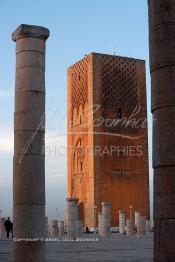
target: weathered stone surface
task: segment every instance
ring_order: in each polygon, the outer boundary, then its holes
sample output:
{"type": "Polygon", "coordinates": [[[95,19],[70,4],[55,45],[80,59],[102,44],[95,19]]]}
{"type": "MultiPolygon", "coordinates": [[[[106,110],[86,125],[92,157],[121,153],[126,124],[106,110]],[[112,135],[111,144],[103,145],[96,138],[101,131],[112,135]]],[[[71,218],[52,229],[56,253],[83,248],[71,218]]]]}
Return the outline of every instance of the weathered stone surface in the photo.
{"type": "Polygon", "coordinates": [[[152,44],[150,50],[150,56],[151,58],[150,63],[151,71],[153,71],[157,69],[158,68],[163,67],[169,65],[174,65],[175,67],[175,55],[174,51],[175,45],[175,34],[174,36],[175,28],[175,23],[174,25],[170,24],[162,24],[160,28],[160,25],[151,32],[150,30],[150,40],[152,44]],[[169,47],[167,50],[167,46],[169,47]]]}
{"type": "Polygon", "coordinates": [[[28,113],[31,111],[37,111],[32,113],[34,114],[37,113],[39,111],[43,113],[44,113],[45,109],[45,94],[44,92],[32,91],[34,92],[24,91],[21,90],[21,92],[16,92],[15,95],[16,99],[15,110],[16,111],[20,112],[21,111],[28,113]],[[22,97],[23,99],[20,98],[22,97]],[[30,100],[30,104],[29,102],[30,100]]]}
{"type": "Polygon", "coordinates": [[[15,31],[12,35],[12,40],[16,42],[17,41],[21,38],[28,38],[30,37],[35,39],[36,38],[46,41],[49,36],[49,30],[47,28],[39,26],[33,25],[21,24],[15,31]]]}
{"type": "Polygon", "coordinates": [[[4,238],[6,235],[6,233],[4,225],[6,219],[2,217],[0,217],[0,238],[4,238]]]}
{"type": "Polygon", "coordinates": [[[175,57],[174,53],[175,45],[175,2],[172,0],[149,0],[149,29],[150,51],[150,67],[152,82],[152,109],[154,121],[153,128],[153,156],[154,178],[154,215],[155,221],[154,225],[155,233],[154,249],[155,253],[154,260],[156,262],[174,261],[175,253],[175,241],[174,237],[175,223],[174,201],[175,197],[175,190],[174,192],[175,180],[174,172],[175,164],[175,135],[175,120],[174,116],[175,110],[174,89],[175,69],[175,57]]]}
{"type": "Polygon", "coordinates": [[[153,167],[156,167],[168,165],[175,165],[175,142],[173,138],[174,137],[175,129],[175,121],[174,117],[175,111],[175,107],[166,107],[158,109],[154,113],[154,117],[153,130],[155,130],[155,132],[153,132],[153,153],[154,151],[153,158],[153,167]]]}
{"type": "Polygon", "coordinates": [[[27,42],[26,44],[26,39],[24,38],[20,38],[18,41],[18,45],[16,47],[16,54],[20,53],[21,52],[25,52],[32,51],[40,53],[44,55],[45,55],[45,41],[40,41],[40,38],[38,38],[28,37],[27,42]]]}
{"type": "Polygon", "coordinates": [[[48,232],[49,234],[48,230],[48,226],[49,228],[48,223],[48,217],[45,217],[45,221],[44,219],[45,223],[45,233],[44,237],[47,238],[48,236],[48,232]]]}
{"type": "MultiPolygon", "coordinates": [[[[45,139],[44,141],[45,136],[44,132],[38,131],[24,131],[20,130],[22,131],[15,132],[15,138],[14,145],[15,149],[14,150],[15,154],[35,155],[41,155],[43,154],[43,150],[45,143],[45,139]]],[[[27,117],[26,120],[28,120],[27,117]]]]}
{"type": "Polygon", "coordinates": [[[58,237],[59,233],[58,226],[58,220],[52,220],[51,223],[51,235],[53,238],[58,237]]]}
{"type": "MultiPolygon", "coordinates": [[[[18,202],[14,204],[14,212],[13,210],[14,216],[14,237],[17,238],[43,238],[45,235],[45,203],[40,203],[39,205],[36,201],[36,204],[30,203],[32,204],[24,203],[18,203],[18,202]]],[[[32,189],[30,189],[31,193],[32,195],[32,189]]]]}
{"type": "Polygon", "coordinates": [[[82,221],[79,221],[78,219],[77,224],[77,237],[82,237],[83,235],[83,225],[82,221]]]}
{"type": "Polygon", "coordinates": [[[120,234],[124,234],[125,232],[126,219],[126,215],[124,210],[119,210],[119,230],[120,234]]]}
{"type": "Polygon", "coordinates": [[[150,225],[150,220],[146,220],[146,233],[149,234],[151,230],[150,225]]]}
{"type": "Polygon", "coordinates": [[[139,237],[143,237],[146,233],[146,217],[144,216],[140,216],[139,220],[137,224],[137,235],[138,239],[139,237]]]}
{"type": "MultiPolygon", "coordinates": [[[[43,112],[43,110],[37,110],[39,111],[33,110],[26,110],[28,111],[24,111],[16,112],[14,115],[15,122],[14,125],[15,132],[19,131],[19,137],[22,130],[25,132],[31,130],[31,137],[33,137],[35,133],[37,133],[36,134],[35,138],[40,136],[40,133],[45,131],[45,115],[43,112]]],[[[25,136],[26,138],[26,135],[25,136]]],[[[42,137],[41,138],[42,140],[42,137]]]]}
{"type": "Polygon", "coordinates": [[[156,168],[154,171],[154,217],[155,219],[162,218],[162,219],[175,218],[175,210],[174,206],[175,196],[175,166],[172,166],[168,167],[156,168]]]}
{"type": "Polygon", "coordinates": [[[23,68],[24,67],[37,67],[43,70],[44,72],[45,68],[45,58],[43,54],[35,52],[29,51],[27,52],[21,52],[17,54],[16,67],[16,69],[17,71],[23,68]]]}
{"type": "Polygon", "coordinates": [[[67,226],[66,224],[67,228],[67,234],[68,238],[72,239],[76,239],[77,235],[77,230],[78,214],[78,209],[77,205],[78,199],[76,198],[69,198],[65,199],[67,200],[67,226]]]}
{"type": "Polygon", "coordinates": [[[14,175],[13,184],[14,188],[21,194],[14,194],[14,202],[17,204],[22,204],[20,205],[26,204],[30,205],[34,204],[43,205],[45,204],[45,177],[43,176],[44,170],[44,156],[36,155],[26,155],[22,158],[14,157],[14,175]],[[43,187],[39,186],[42,182],[43,187]],[[32,194],[31,192],[32,189],[32,194]]]}
{"type": "Polygon", "coordinates": [[[135,225],[136,227],[138,223],[140,218],[140,212],[139,211],[135,211],[135,225]]]}
{"type": "MultiPolygon", "coordinates": [[[[155,28],[157,28],[164,23],[168,24],[171,23],[175,22],[175,5],[174,0],[154,0],[150,0],[148,1],[149,5],[149,19],[150,31],[151,31],[155,28]]],[[[151,49],[151,46],[150,47],[151,49]]]]}
{"type": "Polygon", "coordinates": [[[154,228],[155,232],[154,241],[154,261],[159,262],[166,262],[164,261],[174,262],[175,254],[175,250],[174,246],[175,240],[175,233],[174,235],[175,229],[175,219],[155,219],[154,222],[154,228]]]}
{"type": "Polygon", "coordinates": [[[102,202],[102,235],[101,233],[102,237],[106,237],[110,236],[111,232],[110,233],[111,223],[111,204],[108,202],[102,202]]]}
{"type": "Polygon", "coordinates": [[[25,67],[21,69],[20,70],[20,74],[18,74],[16,75],[15,88],[15,92],[18,92],[23,91],[21,92],[27,91],[40,92],[44,92],[45,94],[45,73],[41,68],[31,67],[25,67]],[[27,78],[27,82],[26,80],[27,78]]]}
{"type": "Polygon", "coordinates": [[[98,232],[101,237],[102,234],[102,214],[100,211],[98,214],[98,232]]]}
{"type": "Polygon", "coordinates": [[[15,261],[20,262],[29,262],[33,261],[44,262],[45,260],[45,243],[43,242],[39,242],[40,241],[36,242],[22,242],[19,244],[18,242],[14,242],[14,247],[13,252],[18,254],[18,259],[15,261]],[[35,257],[35,261],[34,259],[35,257]]]}
{"type": "Polygon", "coordinates": [[[59,235],[60,236],[64,236],[64,221],[58,221],[59,235]]]}
{"type": "Polygon", "coordinates": [[[134,234],[133,225],[134,227],[133,220],[129,219],[128,219],[126,221],[126,235],[129,236],[134,234]]]}
{"type": "Polygon", "coordinates": [[[152,112],[158,108],[165,107],[165,106],[168,107],[173,106],[175,103],[175,96],[174,96],[171,94],[175,92],[175,66],[168,66],[164,68],[160,68],[160,69],[153,72],[152,73],[151,82],[152,90],[152,98],[151,96],[152,102],[152,112]]]}
{"type": "MultiPolygon", "coordinates": [[[[45,80],[44,76],[45,66],[45,41],[49,35],[48,29],[42,27],[25,25],[20,25],[12,35],[12,39],[16,42],[16,78],[15,97],[14,152],[14,173],[13,177],[14,193],[13,205],[14,219],[14,238],[44,238],[46,234],[45,215],[45,164],[43,152],[44,145],[45,119],[42,122],[42,116],[45,116],[45,80]]],[[[31,261],[36,262],[40,261],[45,262],[45,255],[44,242],[28,240],[26,243],[20,242],[14,242],[14,261],[17,262],[31,261]]]]}
{"type": "Polygon", "coordinates": [[[112,205],[111,214],[112,227],[119,224],[118,212],[121,209],[125,209],[127,218],[129,215],[128,205],[133,205],[134,209],[132,215],[134,220],[134,211],[139,210],[149,219],[149,187],[148,164],[147,123],[146,87],[145,74],[145,61],[142,60],[102,54],[92,53],[77,62],[68,69],[68,94],[67,94],[68,116],[68,197],[77,197],[81,203],[82,216],[80,220],[84,221],[84,226],[94,227],[97,217],[94,212],[94,206],[97,206],[96,211],[101,213],[101,202],[109,201],[112,205]],[[116,123],[121,117],[119,113],[121,109],[122,121],[132,119],[132,121],[123,127],[116,123]],[[132,155],[129,149],[141,147],[141,155],[132,155]],[[132,117],[133,109],[137,111],[136,116],[132,117]],[[141,122],[133,124],[136,119],[141,122]]]}
{"type": "Polygon", "coordinates": [[[44,171],[45,162],[45,158],[44,155],[25,155],[21,157],[21,153],[20,155],[15,155],[13,160],[14,162],[14,174],[17,174],[17,176],[20,172],[24,177],[25,175],[30,177],[32,174],[32,172],[35,176],[35,178],[40,170],[44,171]]]}

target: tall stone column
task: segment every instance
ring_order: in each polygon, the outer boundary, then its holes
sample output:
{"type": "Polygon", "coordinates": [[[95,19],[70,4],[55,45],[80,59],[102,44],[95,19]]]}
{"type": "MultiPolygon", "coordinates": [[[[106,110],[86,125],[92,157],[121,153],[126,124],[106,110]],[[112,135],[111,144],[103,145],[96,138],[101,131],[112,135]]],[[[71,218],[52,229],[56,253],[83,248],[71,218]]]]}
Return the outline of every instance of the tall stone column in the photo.
{"type": "Polygon", "coordinates": [[[102,235],[103,237],[107,237],[110,236],[111,220],[111,204],[108,202],[102,202],[102,235]]]}
{"type": "Polygon", "coordinates": [[[148,0],[149,10],[149,30],[150,52],[150,63],[152,98],[153,128],[153,157],[154,179],[154,227],[155,231],[154,244],[154,261],[159,262],[169,261],[170,262],[174,261],[175,255],[175,210],[174,206],[175,192],[175,115],[175,0],[148,0]]]}
{"type": "Polygon", "coordinates": [[[126,222],[125,224],[126,219],[126,215],[124,210],[119,210],[119,230],[120,234],[124,234],[125,232],[125,226],[126,222]]]}
{"type": "MultiPolygon", "coordinates": [[[[49,35],[49,30],[43,27],[26,25],[20,25],[12,35],[12,40],[16,42],[16,74],[15,97],[14,132],[14,152],[13,197],[14,231],[14,238],[27,238],[34,239],[44,237],[45,233],[45,158],[43,154],[45,127],[45,42],[49,35]]],[[[44,242],[40,241],[14,242],[14,262],[34,262],[45,261],[45,255],[44,242]]]]}
{"type": "Polygon", "coordinates": [[[67,198],[67,230],[68,238],[72,239],[76,239],[77,235],[77,231],[78,215],[78,205],[77,207],[78,198],[67,198]]]}

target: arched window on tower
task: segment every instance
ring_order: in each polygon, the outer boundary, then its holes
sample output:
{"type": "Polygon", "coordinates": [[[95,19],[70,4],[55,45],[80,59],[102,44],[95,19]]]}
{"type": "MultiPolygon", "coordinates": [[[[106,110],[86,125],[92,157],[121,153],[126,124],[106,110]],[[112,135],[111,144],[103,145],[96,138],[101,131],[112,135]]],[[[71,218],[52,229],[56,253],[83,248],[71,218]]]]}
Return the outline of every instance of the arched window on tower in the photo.
{"type": "Polygon", "coordinates": [[[81,160],[80,167],[80,171],[84,170],[83,169],[83,162],[81,160]]]}

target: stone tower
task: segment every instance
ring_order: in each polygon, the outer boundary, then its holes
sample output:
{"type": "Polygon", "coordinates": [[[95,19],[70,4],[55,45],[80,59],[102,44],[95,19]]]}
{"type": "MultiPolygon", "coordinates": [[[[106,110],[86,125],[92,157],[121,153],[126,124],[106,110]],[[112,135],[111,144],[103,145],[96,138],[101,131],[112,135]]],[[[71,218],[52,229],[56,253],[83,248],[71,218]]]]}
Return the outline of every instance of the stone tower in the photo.
{"type": "Polygon", "coordinates": [[[111,202],[112,225],[118,225],[118,211],[124,208],[127,217],[134,215],[134,211],[138,210],[149,218],[149,186],[148,163],[147,119],[146,92],[145,69],[145,62],[141,60],[97,53],[91,53],[75,64],[68,69],[68,178],[68,197],[75,197],[79,199],[79,217],[84,221],[84,225],[91,227],[97,225],[97,212],[101,212],[101,202],[111,202]],[[128,209],[132,207],[132,212],[128,209]]]}

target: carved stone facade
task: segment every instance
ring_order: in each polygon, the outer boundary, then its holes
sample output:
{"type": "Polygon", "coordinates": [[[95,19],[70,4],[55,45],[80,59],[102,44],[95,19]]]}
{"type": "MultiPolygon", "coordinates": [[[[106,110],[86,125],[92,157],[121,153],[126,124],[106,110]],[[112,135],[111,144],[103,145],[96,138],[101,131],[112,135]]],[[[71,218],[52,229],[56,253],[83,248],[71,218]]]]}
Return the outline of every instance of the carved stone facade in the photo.
{"type": "Polygon", "coordinates": [[[79,217],[84,221],[84,225],[91,227],[97,224],[97,213],[101,211],[101,202],[110,202],[111,206],[112,226],[118,225],[118,211],[123,208],[126,212],[126,217],[129,217],[129,205],[133,205],[133,218],[135,210],[138,210],[149,219],[149,186],[148,163],[147,122],[147,118],[145,72],[145,62],[141,60],[116,56],[93,53],[91,53],[68,69],[68,172],[68,197],[75,197],[79,198],[79,217]]]}

